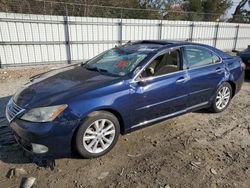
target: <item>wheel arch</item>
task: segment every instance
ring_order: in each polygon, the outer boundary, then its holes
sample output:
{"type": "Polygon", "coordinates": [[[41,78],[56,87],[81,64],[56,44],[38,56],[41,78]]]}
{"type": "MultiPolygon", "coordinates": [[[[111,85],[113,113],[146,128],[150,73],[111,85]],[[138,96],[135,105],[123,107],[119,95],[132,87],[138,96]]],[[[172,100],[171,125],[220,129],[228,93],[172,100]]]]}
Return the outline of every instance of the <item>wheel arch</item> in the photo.
{"type": "Polygon", "coordinates": [[[108,112],[112,114],[118,119],[120,126],[120,133],[123,134],[124,134],[125,130],[123,117],[122,117],[121,113],[114,109],[110,108],[101,108],[103,109],[94,110],[97,111],[104,111],[108,112]]]}
{"type": "Polygon", "coordinates": [[[236,85],[233,81],[229,80],[225,82],[229,83],[232,89],[232,97],[236,96],[235,95],[236,89],[236,85]]]}
{"type": "Polygon", "coordinates": [[[124,121],[121,114],[116,110],[111,108],[99,108],[101,109],[96,109],[90,112],[84,117],[80,120],[79,124],[75,130],[74,130],[71,140],[71,152],[75,152],[76,150],[75,145],[75,141],[76,135],[81,123],[83,123],[86,117],[91,114],[97,112],[103,111],[108,112],[112,114],[118,119],[120,126],[120,134],[125,134],[125,130],[124,121]]]}

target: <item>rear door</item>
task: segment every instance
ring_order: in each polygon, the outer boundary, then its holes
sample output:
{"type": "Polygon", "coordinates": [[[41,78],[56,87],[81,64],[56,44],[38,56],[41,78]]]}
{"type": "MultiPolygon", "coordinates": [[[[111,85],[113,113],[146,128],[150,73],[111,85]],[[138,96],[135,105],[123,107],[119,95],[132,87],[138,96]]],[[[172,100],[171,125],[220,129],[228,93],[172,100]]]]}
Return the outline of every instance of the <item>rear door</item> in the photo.
{"type": "Polygon", "coordinates": [[[208,104],[209,101],[216,91],[218,87],[221,83],[225,77],[225,66],[220,57],[210,50],[204,47],[190,45],[183,47],[184,51],[184,55],[185,61],[187,65],[188,74],[190,78],[187,83],[187,87],[189,95],[188,100],[188,108],[193,108],[201,106],[208,104]]]}

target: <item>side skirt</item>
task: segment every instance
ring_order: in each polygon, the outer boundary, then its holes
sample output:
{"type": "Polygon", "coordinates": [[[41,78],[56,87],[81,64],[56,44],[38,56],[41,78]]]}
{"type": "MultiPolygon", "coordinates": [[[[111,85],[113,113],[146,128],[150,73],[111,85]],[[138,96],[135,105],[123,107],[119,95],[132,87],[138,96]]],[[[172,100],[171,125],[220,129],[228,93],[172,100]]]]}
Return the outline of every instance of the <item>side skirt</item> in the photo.
{"type": "Polygon", "coordinates": [[[130,132],[141,127],[143,127],[147,125],[151,125],[152,123],[157,122],[164,120],[184,114],[188,112],[190,112],[194,110],[197,110],[208,106],[209,102],[205,102],[189,107],[184,110],[183,110],[176,112],[163,116],[153,119],[142,122],[138,124],[134,125],[127,131],[124,132],[130,132]]]}

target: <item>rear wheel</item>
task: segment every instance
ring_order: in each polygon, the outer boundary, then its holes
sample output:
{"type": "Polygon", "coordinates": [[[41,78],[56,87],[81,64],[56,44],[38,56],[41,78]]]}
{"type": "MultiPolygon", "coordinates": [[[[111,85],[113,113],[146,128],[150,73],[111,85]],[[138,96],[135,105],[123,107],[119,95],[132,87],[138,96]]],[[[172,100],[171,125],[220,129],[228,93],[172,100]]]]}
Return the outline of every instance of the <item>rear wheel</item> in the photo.
{"type": "Polygon", "coordinates": [[[216,113],[224,111],[228,106],[232,97],[232,89],[231,85],[227,82],[226,82],[221,86],[220,86],[216,93],[216,95],[214,99],[211,107],[211,111],[216,113]]]}
{"type": "Polygon", "coordinates": [[[104,111],[99,111],[93,113],[89,115],[80,127],[77,132],[76,137],[76,148],[78,152],[82,157],[87,158],[92,158],[101,156],[105,154],[111,150],[113,148],[117,141],[120,133],[120,127],[118,119],[112,114],[108,112],[104,111]]]}

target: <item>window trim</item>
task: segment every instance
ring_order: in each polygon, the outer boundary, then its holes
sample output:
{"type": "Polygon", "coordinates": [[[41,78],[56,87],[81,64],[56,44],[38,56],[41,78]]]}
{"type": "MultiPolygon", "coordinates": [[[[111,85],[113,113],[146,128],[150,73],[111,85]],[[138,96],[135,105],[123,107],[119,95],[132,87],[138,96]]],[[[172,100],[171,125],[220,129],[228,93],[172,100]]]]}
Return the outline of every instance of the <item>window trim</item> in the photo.
{"type": "Polygon", "coordinates": [[[148,65],[150,65],[154,59],[170,51],[178,50],[180,51],[180,55],[181,63],[180,68],[182,68],[181,70],[174,72],[161,75],[157,76],[147,77],[149,78],[143,78],[144,81],[151,80],[158,78],[164,77],[165,76],[174,74],[178,73],[183,72],[187,69],[185,67],[185,70],[183,64],[184,66],[183,55],[182,46],[177,46],[179,47],[174,47],[166,49],[163,50],[153,56],[138,72],[133,78],[131,82],[129,83],[136,83],[142,80],[143,79],[137,80],[137,79],[139,76],[144,70],[148,65]]]}
{"type": "Polygon", "coordinates": [[[187,45],[189,44],[184,45],[182,46],[184,54],[185,61],[187,65],[186,64],[186,69],[189,70],[191,70],[205,67],[213,65],[220,64],[223,62],[222,58],[216,53],[210,49],[206,47],[202,46],[198,46],[191,44],[187,45]],[[186,49],[185,48],[187,47],[191,47],[204,49],[209,51],[213,54],[217,56],[220,60],[220,61],[215,63],[203,65],[191,68],[189,67],[189,63],[187,59],[186,49]]]}

